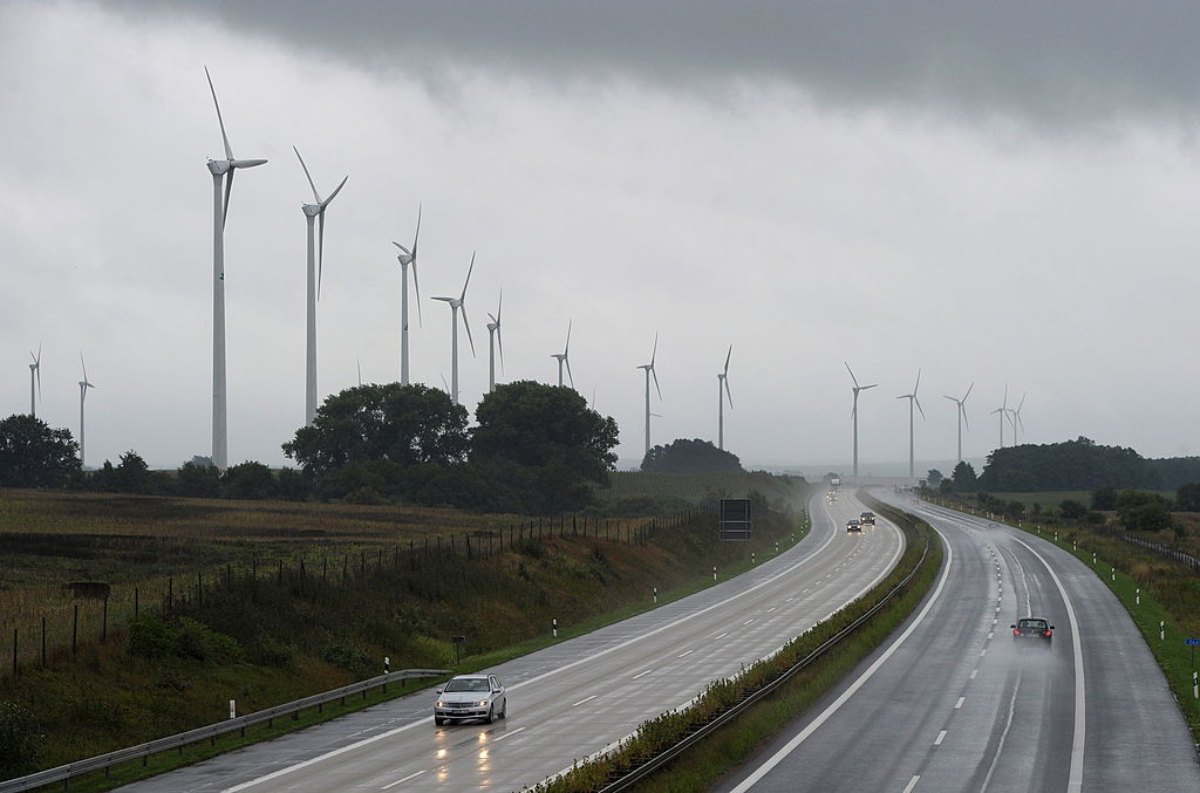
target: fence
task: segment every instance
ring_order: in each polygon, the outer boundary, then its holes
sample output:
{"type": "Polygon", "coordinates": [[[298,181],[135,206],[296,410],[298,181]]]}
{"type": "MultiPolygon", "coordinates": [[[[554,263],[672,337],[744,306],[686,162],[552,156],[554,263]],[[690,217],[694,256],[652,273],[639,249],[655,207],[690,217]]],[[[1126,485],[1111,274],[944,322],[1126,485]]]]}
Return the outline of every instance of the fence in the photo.
{"type": "Polygon", "coordinates": [[[1120,533],[1120,538],[1127,543],[1132,544],[1170,558],[1195,570],[1200,570],[1200,559],[1178,550],[1125,533],[1120,533]]]}
{"type": "Polygon", "coordinates": [[[331,590],[354,587],[385,571],[402,574],[459,567],[462,560],[485,562],[501,554],[528,549],[530,545],[556,539],[585,539],[642,546],[662,531],[690,525],[697,519],[712,513],[710,509],[692,508],[649,520],[619,520],[578,515],[528,520],[498,528],[427,537],[419,541],[342,553],[251,561],[140,584],[112,585],[102,582],[78,582],[54,591],[0,593],[0,675],[14,675],[31,666],[45,667],[75,657],[82,648],[104,644],[126,631],[130,623],[142,615],[192,614],[222,599],[238,595],[254,599],[262,587],[281,587],[301,596],[318,597],[331,590]]]}

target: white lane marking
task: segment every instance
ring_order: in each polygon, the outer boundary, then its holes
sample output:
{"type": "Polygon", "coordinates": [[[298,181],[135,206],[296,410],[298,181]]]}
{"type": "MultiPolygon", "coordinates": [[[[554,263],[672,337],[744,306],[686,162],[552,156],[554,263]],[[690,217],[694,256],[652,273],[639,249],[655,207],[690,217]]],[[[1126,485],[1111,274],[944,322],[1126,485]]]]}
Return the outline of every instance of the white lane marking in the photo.
{"type": "Polygon", "coordinates": [[[527,727],[521,727],[513,730],[508,731],[501,735],[492,739],[491,742],[494,743],[505,740],[525,730],[527,727]]]}
{"type": "Polygon", "coordinates": [[[381,790],[387,790],[402,783],[413,779],[426,773],[427,773],[427,770],[421,770],[382,787],[381,790]]]}
{"type": "Polygon", "coordinates": [[[770,613],[776,610],[777,607],[772,607],[768,609],[767,608],[767,613],[770,613]]]}
{"type": "Polygon", "coordinates": [[[576,707],[592,700],[598,698],[598,695],[592,695],[580,701],[574,703],[569,707],[576,707]]]}
{"type": "Polygon", "coordinates": [[[729,633],[725,632],[712,637],[716,640],[726,637],[729,633]]]}
{"type": "Polygon", "coordinates": [[[757,618],[752,618],[747,620],[742,624],[745,625],[749,625],[757,621],[757,618]]]}
{"type": "Polygon", "coordinates": [[[961,709],[965,701],[965,697],[960,697],[956,703],[954,707],[955,710],[961,709]]]}
{"type": "Polygon", "coordinates": [[[981,657],[985,656],[987,652],[986,648],[980,650],[979,656],[981,657]]]}
{"type": "Polygon", "coordinates": [[[1017,698],[1021,682],[1021,671],[1018,669],[1018,676],[1010,702],[1006,723],[998,742],[996,750],[979,793],[985,793],[997,766],[1008,734],[1013,723],[1017,698]]]}
{"type": "Polygon", "coordinates": [[[691,654],[696,650],[694,648],[688,650],[677,656],[677,658],[683,658],[691,654]]]}
{"type": "MultiPolygon", "coordinates": [[[[922,623],[943,592],[953,560],[953,551],[942,532],[934,527],[934,531],[942,538],[945,557],[942,573],[932,595],[917,617],[891,645],[829,706],[801,731],[739,784],[731,793],[744,793],[763,778],[836,713],[858,691],[899,648],[903,643],[922,623]]],[[[909,792],[920,777],[916,775],[910,783],[909,792]]]]}
{"type": "Polygon", "coordinates": [[[920,775],[914,775],[904,789],[903,793],[911,793],[915,788],[920,778],[920,775]]]}
{"type": "Polygon", "coordinates": [[[974,668],[976,669],[973,669],[969,677],[969,679],[974,680],[976,677],[978,673],[978,668],[974,668]]]}
{"type": "Polygon", "coordinates": [[[993,631],[989,631],[987,638],[990,642],[994,637],[994,633],[993,631]]]}
{"type": "Polygon", "coordinates": [[[1075,713],[1074,730],[1068,788],[1068,793],[1076,793],[1082,790],[1083,761],[1086,741],[1086,693],[1080,633],[1076,616],[1072,603],[1061,580],[1042,555],[1021,539],[1013,535],[1013,540],[1028,549],[1046,568],[1063,598],[1072,632],[1072,639],[1075,680],[1075,713]]]}
{"type": "Polygon", "coordinates": [[[654,670],[648,669],[638,674],[633,676],[632,679],[636,680],[649,674],[654,670]]]}
{"type": "Polygon", "coordinates": [[[939,733],[933,744],[935,746],[940,746],[947,734],[947,730],[943,730],[939,732],[939,733]]]}

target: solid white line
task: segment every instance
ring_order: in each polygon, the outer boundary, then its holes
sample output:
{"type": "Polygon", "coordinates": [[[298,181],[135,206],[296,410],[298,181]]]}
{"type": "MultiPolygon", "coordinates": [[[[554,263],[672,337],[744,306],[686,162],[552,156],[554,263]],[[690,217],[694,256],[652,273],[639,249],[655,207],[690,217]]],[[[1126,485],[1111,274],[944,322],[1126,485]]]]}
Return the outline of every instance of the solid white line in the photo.
{"type": "Polygon", "coordinates": [[[920,775],[914,775],[904,789],[903,793],[911,793],[915,788],[920,778],[920,775]]]}
{"type": "Polygon", "coordinates": [[[1014,540],[1029,550],[1046,568],[1064,600],[1071,629],[1074,660],[1075,686],[1075,713],[1074,730],[1068,788],[1069,793],[1076,793],[1082,789],[1083,762],[1086,738],[1086,692],[1080,632],[1074,608],[1062,582],[1043,556],[1022,540],[1014,536],[1014,540]]]}
{"type": "Polygon", "coordinates": [[[729,634],[726,632],[719,634],[714,637],[713,636],[714,640],[718,640],[727,636],[729,634]]]}
{"type": "Polygon", "coordinates": [[[935,746],[940,746],[947,734],[947,730],[943,730],[939,732],[939,733],[933,744],[935,746]]]}
{"type": "Polygon", "coordinates": [[[632,679],[636,680],[649,674],[654,670],[648,669],[638,674],[633,676],[632,679]]]}
{"type": "Polygon", "coordinates": [[[395,786],[427,773],[427,770],[421,770],[382,787],[381,790],[387,790],[395,786]]]}
{"type": "Polygon", "coordinates": [[[678,658],[683,658],[691,654],[696,650],[694,648],[688,650],[681,654],[676,657],[678,658]]]}
{"type": "Polygon", "coordinates": [[[752,618],[747,620],[742,624],[745,625],[749,625],[757,621],[757,618],[752,618]]]}
{"type": "Polygon", "coordinates": [[[997,745],[996,751],[982,785],[979,793],[985,793],[997,767],[1008,735],[1014,721],[1015,707],[1022,679],[1021,672],[1018,670],[1018,676],[1011,698],[1006,722],[997,745]]]}
{"type": "Polygon", "coordinates": [[[961,709],[965,701],[965,697],[960,697],[956,703],[954,707],[955,710],[961,709]]]}
{"type": "Polygon", "coordinates": [[[592,700],[598,698],[598,695],[592,695],[573,704],[569,707],[576,707],[592,700]]]}
{"type": "MultiPolygon", "coordinates": [[[[886,661],[890,659],[904,642],[921,624],[939,598],[944,588],[953,559],[953,552],[948,542],[944,542],[945,557],[943,571],[932,595],[916,618],[905,630],[838,698],[799,733],[741,782],[731,793],[744,793],[764,777],[805,741],[855,695],[886,661]]],[[[916,785],[917,776],[910,783],[909,791],[916,785]]],[[[935,529],[941,538],[945,539],[939,530],[935,529]]]]}

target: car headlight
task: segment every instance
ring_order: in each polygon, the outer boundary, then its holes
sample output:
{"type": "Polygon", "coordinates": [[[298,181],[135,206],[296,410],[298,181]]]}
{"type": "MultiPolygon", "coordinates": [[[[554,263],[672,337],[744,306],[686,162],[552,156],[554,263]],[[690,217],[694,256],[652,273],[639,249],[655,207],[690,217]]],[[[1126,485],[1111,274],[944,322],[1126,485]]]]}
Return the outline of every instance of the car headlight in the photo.
{"type": "Polygon", "coordinates": [[[487,699],[483,699],[479,701],[478,701],[477,705],[481,707],[489,704],[489,700],[487,699]]]}
{"type": "Polygon", "coordinates": [[[443,708],[445,707],[445,703],[441,700],[440,699],[435,703],[435,707],[439,708],[443,708]]]}

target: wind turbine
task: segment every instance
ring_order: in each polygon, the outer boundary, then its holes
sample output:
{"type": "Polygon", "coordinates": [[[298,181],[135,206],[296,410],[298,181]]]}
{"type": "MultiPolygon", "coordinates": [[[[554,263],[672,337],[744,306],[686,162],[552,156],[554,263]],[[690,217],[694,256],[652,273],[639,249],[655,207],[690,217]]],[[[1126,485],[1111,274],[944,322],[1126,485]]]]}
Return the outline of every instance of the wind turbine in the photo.
{"type": "Polygon", "coordinates": [[[1018,443],[1017,435],[1019,427],[1023,431],[1023,422],[1020,417],[1020,413],[1023,407],[1026,395],[1024,392],[1016,410],[1009,410],[1010,420],[1013,430],[1013,444],[1015,447],[1018,443]]]}
{"type": "Polygon", "coordinates": [[[650,380],[653,375],[655,387],[661,401],[662,397],[655,369],[655,363],[658,335],[656,332],[651,360],[648,364],[644,364],[634,367],[645,371],[645,454],[650,451],[650,427],[651,421],[650,400],[650,380]]]}
{"type": "Polygon", "coordinates": [[[316,303],[319,296],[323,258],[323,243],[326,209],[348,180],[347,175],[327,198],[322,199],[297,148],[293,146],[312,190],[316,203],[301,205],[307,220],[307,300],[306,353],[306,401],[305,424],[312,425],[317,409],[316,303]],[[318,238],[314,247],[314,219],[318,220],[319,227],[318,238]]]}
{"type": "Polygon", "coordinates": [[[409,378],[408,309],[408,266],[412,265],[413,280],[416,291],[419,321],[422,322],[419,292],[419,285],[417,277],[417,253],[422,210],[419,204],[418,217],[411,250],[393,240],[393,245],[402,252],[396,255],[402,271],[402,287],[401,316],[402,322],[401,345],[401,384],[407,386],[410,382],[409,378]]]}
{"type": "MultiPolygon", "coordinates": [[[[451,397],[454,404],[459,404],[458,355],[457,343],[458,337],[457,327],[458,323],[459,309],[464,307],[465,301],[465,296],[472,272],[476,254],[473,252],[467,276],[460,297],[435,297],[431,299],[447,302],[452,310],[452,358],[451,397]]],[[[469,339],[473,357],[475,353],[465,309],[462,314],[463,323],[469,339]]]]}
{"type": "Polygon", "coordinates": [[[96,387],[89,382],[86,371],[86,366],[81,352],[80,354],[81,362],[81,366],[83,373],[83,380],[79,381],[80,393],[80,427],[79,442],[81,467],[84,465],[85,443],[84,405],[87,389],[96,387]]]}
{"type": "Polygon", "coordinates": [[[40,343],[36,356],[31,350],[31,355],[32,361],[29,365],[31,376],[31,407],[30,416],[36,418],[35,399],[35,395],[34,386],[36,377],[37,392],[37,396],[41,397],[40,374],[40,358],[42,347],[40,343]]]}
{"type": "Polygon", "coordinates": [[[843,361],[851,377],[854,384],[852,388],[853,394],[853,404],[851,415],[853,422],[853,473],[856,478],[858,474],[858,420],[857,405],[860,392],[877,386],[879,384],[871,384],[864,386],[860,386],[853,372],[850,368],[847,362],[843,361]]]}
{"type": "Polygon", "coordinates": [[[502,369],[504,365],[503,358],[501,327],[502,293],[501,288],[496,315],[487,314],[492,321],[486,325],[489,335],[489,393],[495,390],[495,353],[498,345],[502,369]]]}
{"type": "Polygon", "coordinates": [[[915,405],[920,412],[924,421],[925,417],[917,395],[921,373],[919,368],[915,385],[911,393],[897,397],[899,399],[908,399],[910,402],[910,417],[909,436],[910,434],[909,475],[910,479],[914,477],[914,421],[913,406],[915,405]]]}
{"type": "Polygon", "coordinates": [[[222,473],[227,467],[227,416],[224,285],[224,231],[234,175],[237,169],[254,167],[267,163],[266,159],[236,159],[232,152],[210,74],[204,67],[214,102],[223,139],[225,160],[207,159],[207,166],[213,178],[213,394],[212,419],[212,463],[222,473]]]}
{"type": "Polygon", "coordinates": [[[573,321],[570,319],[563,353],[559,354],[551,354],[551,357],[557,360],[558,364],[558,386],[563,387],[563,369],[565,364],[571,387],[574,388],[573,377],[569,362],[569,345],[573,321]]]}
{"type": "Polygon", "coordinates": [[[958,454],[958,463],[963,461],[961,446],[962,429],[964,424],[969,425],[965,411],[965,402],[970,393],[973,388],[973,381],[967,391],[961,399],[944,395],[945,398],[956,403],[958,415],[958,444],[957,448],[958,454]]]}
{"type": "Polygon", "coordinates": [[[1008,411],[1007,406],[1007,392],[1008,388],[1006,384],[1004,394],[1004,398],[1001,406],[990,413],[993,414],[999,414],[999,448],[1003,448],[1003,429],[1005,416],[1008,411]]]}
{"type": "Polygon", "coordinates": [[[723,450],[723,411],[724,403],[727,397],[731,409],[733,408],[732,403],[732,399],[727,379],[732,349],[732,343],[728,350],[723,372],[717,375],[718,383],[718,413],[719,421],[718,448],[723,450]]]}

